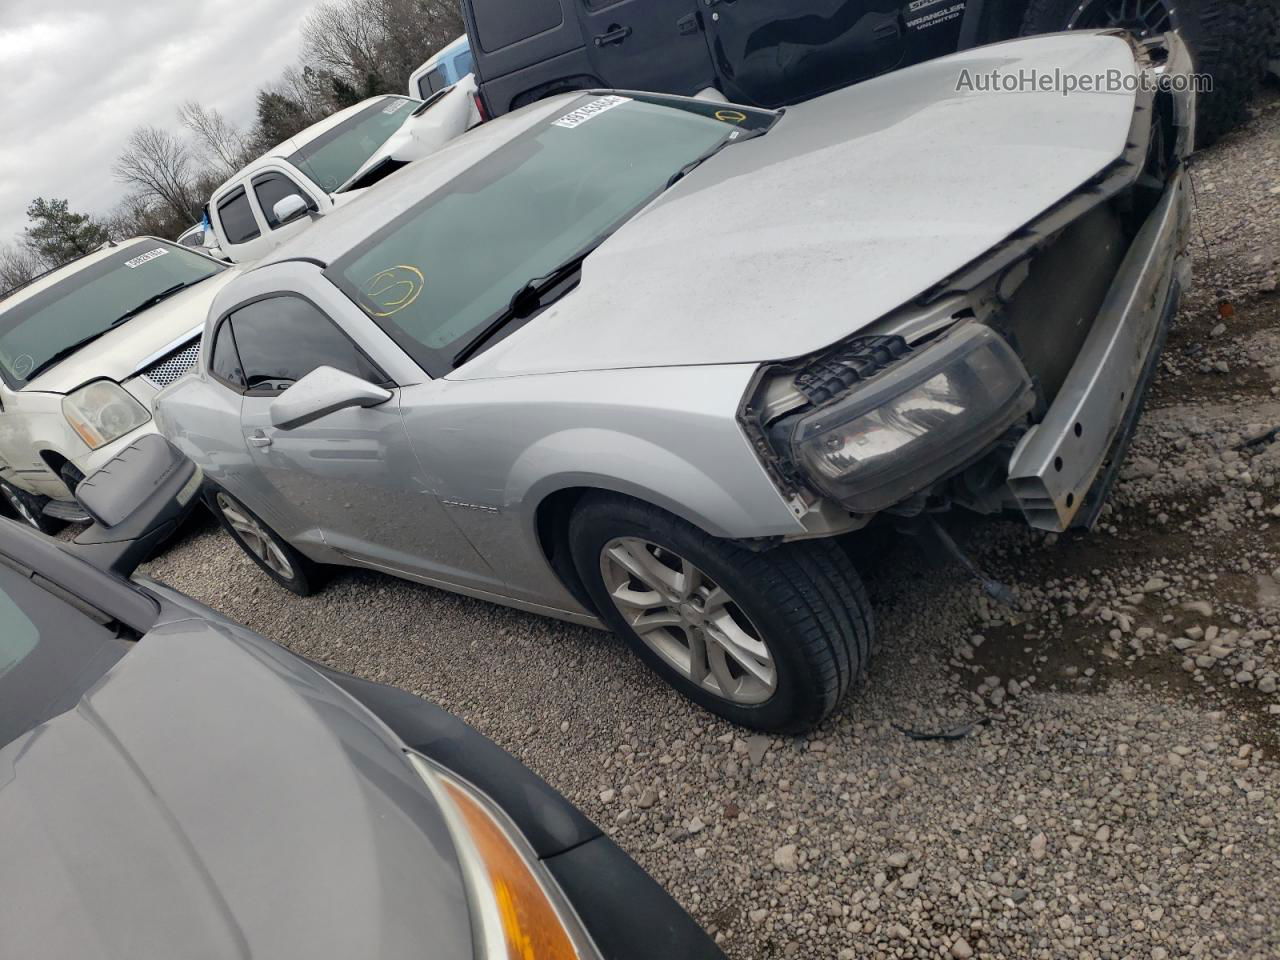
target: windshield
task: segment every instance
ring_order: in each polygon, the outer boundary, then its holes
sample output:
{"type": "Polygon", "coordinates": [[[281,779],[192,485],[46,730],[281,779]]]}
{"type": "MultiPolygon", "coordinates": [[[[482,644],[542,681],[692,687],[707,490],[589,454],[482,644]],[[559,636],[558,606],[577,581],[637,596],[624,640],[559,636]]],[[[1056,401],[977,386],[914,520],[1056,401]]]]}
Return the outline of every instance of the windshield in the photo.
{"type": "Polygon", "coordinates": [[[513,295],[532,279],[542,277],[618,227],[661,191],[682,168],[732,139],[768,127],[775,114],[731,112],[729,122],[715,118],[716,105],[692,104],[676,107],[622,96],[586,96],[572,102],[560,113],[495,150],[439,191],[414,206],[330,267],[327,275],[381,325],[427,371],[437,377],[449,370],[458,348],[507,308],[513,295]]]}
{"type": "Polygon", "coordinates": [[[131,245],[95,263],[76,270],[47,289],[7,308],[0,301],[0,368],[12,388],[18,388],[53,357],[73,345],[110,329],[117,320],[147,300],[179,285],[188,286],[221,272],[225,267],[201,255],[164,241],[131,245]]]}
{"type": "Polygon", "coordinates": [[[402,125],[421,101],[397,96],[389,96],[380,99],[309,142],[287,159],[301,169],[319,186],[331,193],[352,177],[357,171],[402,125]]]}
{"type": "Polygon", "coordinates": [[[117,638],[115,630],[102,626],[84,613],[37,585],[38,577],[34,580],[0,563],[0,747],[71,707],[130,649],[128,643],[117,638]]]}

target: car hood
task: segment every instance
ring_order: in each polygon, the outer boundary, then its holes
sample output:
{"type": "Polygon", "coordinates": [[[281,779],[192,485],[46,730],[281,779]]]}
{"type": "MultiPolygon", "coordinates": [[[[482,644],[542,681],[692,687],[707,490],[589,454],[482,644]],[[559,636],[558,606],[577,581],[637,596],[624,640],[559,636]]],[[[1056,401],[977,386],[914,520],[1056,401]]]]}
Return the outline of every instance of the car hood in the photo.
{"type": "Polygon", "coordinates": [[[392,739],[354,701],[297,659],[263,640],[217,622],[186,620],[160,627],[145,636],[75,708],[0,750],[0,952],[8,957],[131,960],[141,957],[226,958],[411,958],[473,955],[469,914],[454,849],[440,812],[392,739]]]}
{"type": "Polygon", "coordinates": [[[183,340],[199,335],[204,325],[209,307],[217,293],[240,272],[230,268],[153,306],[96,340],[92,344],[61,361],[25,385],[24,390],[66,394],[90,380],[104,377],[122,382],[183,340]]]}
{"type": "Polygon", "coordinates": [[[724,149],[629,221],[586,261],[579,287],[537,319],[451,375],[462,379],[624,367],[755,362],[793,357],[824,348],[900,307],[987,252],[1081,186],[1122,155],[1133,120],[1136,95],[1129,93],[980,92],[959,81],[992,73],[1135,73],[1135,54],[1127,39],[1110,34],[1076,33],[1031,38],[981,48],[891,73],[788,109],[769,134],[724,149]]]}

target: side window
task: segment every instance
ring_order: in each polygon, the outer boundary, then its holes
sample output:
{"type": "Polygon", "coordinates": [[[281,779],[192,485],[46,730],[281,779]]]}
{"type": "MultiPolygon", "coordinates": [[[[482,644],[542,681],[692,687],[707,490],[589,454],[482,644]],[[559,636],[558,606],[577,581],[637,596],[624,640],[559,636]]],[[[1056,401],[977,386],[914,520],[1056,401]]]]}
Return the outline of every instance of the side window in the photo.
{"type": "Polygon", "coordinates": [[[435,67],[419,78],[419,90],[422,98],[426,99],[448,85],[439,67],[435,67]]]}
{"type": "Polygon", "coordinates": [[[279,296],[251,303],[229,317],[247,388],[253,392],[279,392],[320,366],[330,366],[373,383],[385,383],[388,379],[328,317],[305,300],[290,296],[279,296]]]}
{"type": "Polygon", "coordinates": [[[276,229],[280,224],[273,211],[275,204],[289,195],[299,195],[306,201],[308,209],[315,213],[319,208],[312,197],[290,178],[281,173],[271,172],[252,179],[252,183],[260,208],[270,229],[276,229]]]}
{"type": "Polygon", "coordinates": [[[0,566],[0,747],[72,707],[129,649],[129,643],[117,638],[116,631],[97,622],[7,566],[0,566]]]}
{"type": "Polygon", "coordinates": [[[474,57],[471,50],[467,49],[458,54],[453,63],[454,82],[474,72],[474,57]]]}
{"type": "Polygon", "coordinates": [[[480,48],[488,52],[493,52],[520,41],[530,38],[561,25],[564,20],[562,0],[523,0],[519,3],[512,3],[508,0],[472,0],[473,14],[479,36],[473,42],[478,40],[480,48]]]}
{"type": "Polygon", "coordinates": [[[232,192],[229,196],[218,203],[218,214],[229,244],[237,244],[247,242],[260,236],[260,231],[251,209],[245,190],[241,187],[232,192]]]}
{"type": "Polygon", "coordinates": [[[246,382],[233,334],[231,320],[224,320],[217,329],[211,354],[210,371],[214,376],[236,389],[243,390],[246,386],[246,382]]]}

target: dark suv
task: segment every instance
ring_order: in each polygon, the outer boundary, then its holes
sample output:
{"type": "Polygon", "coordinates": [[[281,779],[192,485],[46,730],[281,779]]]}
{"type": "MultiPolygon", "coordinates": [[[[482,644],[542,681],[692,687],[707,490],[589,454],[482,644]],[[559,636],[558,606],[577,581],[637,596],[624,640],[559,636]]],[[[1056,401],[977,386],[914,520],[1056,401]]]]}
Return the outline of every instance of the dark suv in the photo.
{"type": "Polygon", "coordinates": [[[1119,26],[1146,37],[1177,28],[1190,46],[1200,71],[1214,75],[1214,91],[1201,96],[1200,142],[1213,140],[1242,119],[1275,47],[1279,0],[887,0],[462,0],[484,107],[492,117],[564,90],[603,87],[692,95],[713,86],[732,101],[766,107],[789,105],[882,73],[968,47],[1024,34],[1119,26]]]}

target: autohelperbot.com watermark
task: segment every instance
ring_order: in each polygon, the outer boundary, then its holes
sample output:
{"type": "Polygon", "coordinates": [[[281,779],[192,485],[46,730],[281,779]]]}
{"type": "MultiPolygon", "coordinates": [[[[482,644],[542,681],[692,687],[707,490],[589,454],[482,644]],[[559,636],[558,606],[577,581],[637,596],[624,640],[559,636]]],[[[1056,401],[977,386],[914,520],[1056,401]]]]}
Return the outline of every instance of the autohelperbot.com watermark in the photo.
{"type": "Polygon", "coordinates": [[[1213,91],[1213,76],[1198,73],[1136,72],[1112,69],[1096,73],[1083,73],[1057,69],[1050,71],[1028,68],[1009,70],[972,71],[964,67],[957,78],[956,92],[997,93],[1056,93],[1065,97],[1077,94],[1101,93],[1108,94],[1131,93],[1158,93],[1162,92],[1207,94],[1213,91]]]}

